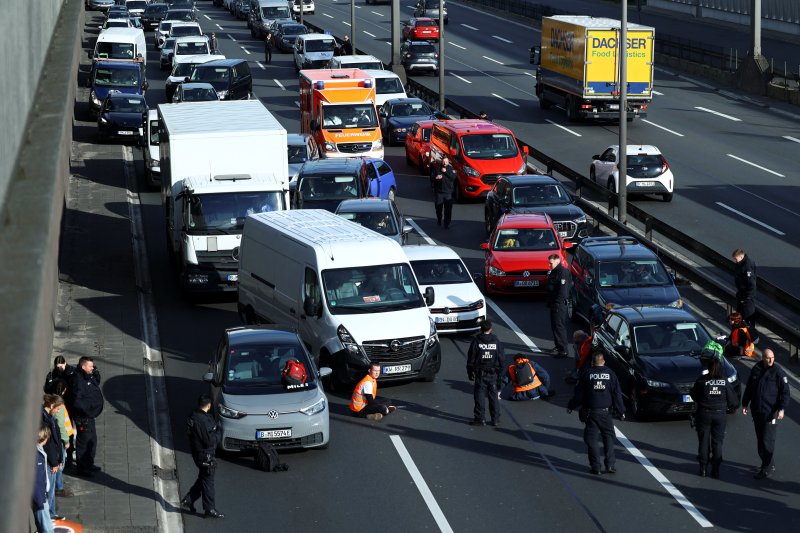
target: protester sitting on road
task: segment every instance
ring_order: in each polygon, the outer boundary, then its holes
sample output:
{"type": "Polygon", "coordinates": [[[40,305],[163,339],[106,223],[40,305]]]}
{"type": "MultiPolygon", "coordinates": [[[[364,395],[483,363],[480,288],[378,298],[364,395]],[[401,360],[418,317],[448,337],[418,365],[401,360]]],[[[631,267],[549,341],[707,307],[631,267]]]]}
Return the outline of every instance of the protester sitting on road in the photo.
{"type": "Polygon", "coordinates": [[[514,401],[532,400],[540,398],[545,399],[554,395],[554,391],[550,390],[550,376],[544,368],[521,353],[517,353],[514,357],[514,362],[508,366],[506,375],[503,380],[504,383],[512,382],[513,392],[508,399],[514,401]]]}
{"type": "Polygon", "coordinates": [[[351,413],[355,416],[377,421],[394,412],[397,408],[393,405],[390,405],[388,400],[377,398],[377,379],[380,374],[380,364],[371,364],[367,374],[356,386],[352,394],[350,405],[351,413]]]}

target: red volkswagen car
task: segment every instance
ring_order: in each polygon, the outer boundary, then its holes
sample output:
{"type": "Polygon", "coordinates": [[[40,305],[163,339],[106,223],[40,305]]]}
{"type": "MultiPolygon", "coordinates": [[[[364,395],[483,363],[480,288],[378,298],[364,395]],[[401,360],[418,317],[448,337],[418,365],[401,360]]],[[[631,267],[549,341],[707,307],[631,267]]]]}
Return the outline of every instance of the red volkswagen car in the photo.
{"type": "Polygon", "coordinates": [[[548,257],[552,254],[559,254],[563,265],[568,265],[566,250],[574,245],[570,242],[563,242],[555,229],[551,218],[544,214],[509,214],[501,217],[488,242],[480,245],[486,252],[484,271],[486,293],[490,295],[501,294],[520,294],[541,293],[545,291],[549,268],[548,257]]]}
{"type": "Polygon", "coordinates": [[[409,166],[417,166],[421,174],[427,175],[430,161],[430,139],[433,121],[429,120],[415,122],[408,133],[405,140],[405,145],[406,161],[409,166]]]}
{"type": "Polygon", "coordinates": [[[403,38],[406,40],[426,40],[438,42],[439,38],[439,27],[433,19],[421,17],[419,18],[412,18],[406,23],[404,23],[403,32],[403,38]]]}

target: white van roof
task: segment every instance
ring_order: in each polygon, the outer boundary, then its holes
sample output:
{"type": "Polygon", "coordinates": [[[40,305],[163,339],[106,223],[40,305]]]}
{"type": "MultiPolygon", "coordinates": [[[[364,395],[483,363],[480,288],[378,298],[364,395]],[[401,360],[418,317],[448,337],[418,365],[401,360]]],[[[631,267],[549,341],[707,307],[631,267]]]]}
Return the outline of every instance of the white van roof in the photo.
{"type": "Polygon", "coordinates": [[[174,58],[176,64],[181,63],[193,63],[198,64],[205,63],[210,61],[217,60],[226,59],[226,56],[219,54],[198,54],[196,55],[179,55],[174,58]]]}
{"type": "Polygon", "coordinates": [[[334,59],[339,61],[340,64],[345,64],[353,62],[373,61],[380,62],[375,56],[371,55],[344,55],[342,56],[335,56],[334,59]]]}
{"type": "Polygon", "coordinates": [[[143,38],[144,34],[142,30],[137,28],[130,28],[112,27],[104,30],[98,35],[97,42],[103,42],[107,41],[118,42],[130,42],[132,43],[143,38]]]}
{"type": "Polygon", "coordinates": [[[186,102],[178,104],[160,104],[158,107],[160,115],[164,118],[170,135],[194,136],[203,137],[211,133],[215,135],[226,134],[248,136],[255,132],[272,132],[285,136],[286,132],[283,127],[259,100],[242,100],[236,101],[202,102],[186,102]]]}
{"type": "Polygon", "coordinates": [[[187,177],[184,181],[185,186],[194,190],[199,193],[220,193],[246,191],[283,191],[287,190],[287,183],[281,180],[273,174],[261,173],[257,174],[227,174],[211,176],[193,176],[187,177]]]}
{"type": "Polygon", "coordinates": [[[365,73],[374,78],[395,78],[399,79],[398,75],[391,71],[386,70],[368,69],[360,69],[365,73]]]}
{"type": "Polygon", "coordinates": [[[330,39],[334,39],[333,35],[316,33],[312,33],[310,34],[303,34],[298,36],[298,39],[305,40],[315,40],[330,39]]]}
{"type": "Polygon", "coordinates": [[[176,46],[178,43],[191,42],[203,42],[208,43],[208,38],[203,35],[198,35],[200,36],[194,35],[196,36],[186,36],[174,37],[176,41],[176,46]]]}

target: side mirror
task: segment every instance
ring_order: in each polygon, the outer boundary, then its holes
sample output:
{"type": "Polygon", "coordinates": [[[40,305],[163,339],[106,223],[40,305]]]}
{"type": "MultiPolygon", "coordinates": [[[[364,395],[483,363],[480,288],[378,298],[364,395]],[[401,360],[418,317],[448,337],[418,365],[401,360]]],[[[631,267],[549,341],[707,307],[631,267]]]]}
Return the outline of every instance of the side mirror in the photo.
{"type": "Polygon", "coordinates": [[[541,46],[535,46],[530,49],[530,55],[529,60],[531,64],[536,65],[540,65],[541,50],[541,46]]]}
{"type": "Polygon", "coordinates": [[[489,243],[487,242],[480,244],[480,249],[485,250],[489,250],[489,243]]]}
{"type": "Polygon", "coordinates": [[[455,156],[457,155],[457,152],[455,148],[450,148],[448,151],[449,155],[454,157],[455,156]]]}
{"type": "Polygon", "coordinates": [[[574,247],[575,245],[576,244],[570,241],[564,241],[563,244],[563,248],[566,249],[570,249],[574,247]]]}
{"type": "Polygon", "coordinates": [[[296,192],[297,188],[297,180],[292,180],[294,181],[290,181],[288,185],[289,189],[289,192],[293,194],[296,192]]]}
{"type": "Polygon", "coordinates": [[[145,82],[142,85],[142,90],[145,91],[149,89],[149,83],[147,81],[143,81],[145,82]]]}
{"type": "Polygon", "coordinates": [[[427,287],[425,290],[424,295],[424,299],[427,306],[430,306],[434,304],[435,300],[435,293],[433,287],[427,287]]]}
{"type": "Polygon", "coordinates": [[[527,157],[529,154],[529,147],[526,145],[522,147],[522,151],[525,156],[527,157]]]}
{"type": "Polygon", "coordinates": [[[319,370],[318,374],[319,378],[325,378],[331,375],[332,373],[332,369],[328,367],[321,367],[319,370]]]}
{"type": "Polygon", "coordinates": [[[212,372],[206,372],[203,377],[203,381],[207,383],[216,384],[214,377],[214,373],[212,372]]]}
{"type": "Polygon", "coordinates": [[[593,277],[589,275],[588,274],[585,278],[585,281],[587,285],[593,285],[594,281],[593,277]]]}
{"type": "Polygon", "coordinates": [[[448,115],[440,111],[435,111],[434,113],[434,117],[439,120],[447,120],[449,119],[448,115]]]}
{"type": "Polygon", "coordinates": [[[592,160],[598,160],[600,159],[600,155],[596,154],[592,156],[592,160]]]}
{"type": "Polygon", "coordinates": [[[402,231],[403,234],[408,234],[412,232],[413,231],[413,227],[407,224],[403,226],[402,231]]]}
{"type": "Polygon", "coordinates": [[[303,307],[304,313],[308,316],[317,317],[321,315],[321,309],[320,305],[315,303],[311,297],[306,297],[304,301],[303,307]]]}

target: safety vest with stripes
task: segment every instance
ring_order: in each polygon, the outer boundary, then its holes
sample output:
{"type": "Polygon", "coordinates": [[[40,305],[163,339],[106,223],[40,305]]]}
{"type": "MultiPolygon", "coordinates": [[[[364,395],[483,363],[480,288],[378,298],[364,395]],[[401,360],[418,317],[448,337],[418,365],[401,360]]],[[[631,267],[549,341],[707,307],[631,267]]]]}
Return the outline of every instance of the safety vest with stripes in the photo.
{"type": "Polygon", "coordinates": [[[372,398],[374,399],[377,394],[377,380],[373,378],[368,374],[357,384],[352,394],[350,405],[350,410],[354,412],[360,412],[367,404],[364,392],[364,385],[368,382],[372,382],[372,398]]]}
{"type": "Polygon", "coordinates": [[[524,392],[538,387],[542,384],[535,370],[528,360],[530,359],[520,359],[509,366],[509,374],[514,388],[514,392],[524,392]],[[530,365],[533,376],[533,381],[529,384],[521,386],[517,384],[516,375],[516,369],[515,367],[516,362],[522,362],[530,365]]]}

